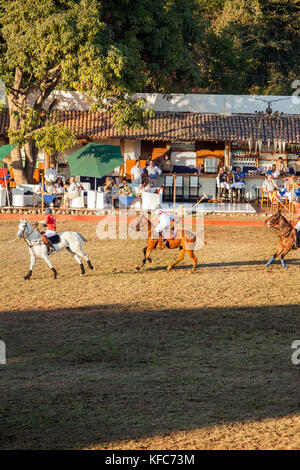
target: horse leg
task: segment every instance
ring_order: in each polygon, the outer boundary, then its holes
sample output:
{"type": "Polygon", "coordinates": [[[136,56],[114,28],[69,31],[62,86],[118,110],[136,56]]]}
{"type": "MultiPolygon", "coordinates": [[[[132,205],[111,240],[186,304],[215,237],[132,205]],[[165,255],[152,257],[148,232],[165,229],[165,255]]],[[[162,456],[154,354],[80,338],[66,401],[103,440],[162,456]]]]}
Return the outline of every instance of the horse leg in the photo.
{"type": "MultiPolygon", "coordinates": [[[[44,260],[52,271],[53,271],[53,276],[55,280],[57,277],[57,272],[55,268],[53,266],[46,252],[42,255],[41,256],[43,260],[44,258],[44,260]]],[[[45,245],[46,251],[47,249],[45,245]]]]}
{"type": "Polygon", "coordinates": [[[198,260],[196,256],[195,255],[193,250],[187,250],[186,252],[191,259],[192,259],[193,263],[193,267],[191,272],[194,273],[196,270],[198,260]]]}
{"type": "Polygon", "coordinates": [[[288,269],[288,267],[285,262],[284,257],[288,254],[291,249],[291,247],[287,248],[282,252],[281,257],[281,262],[282,266],[284,269],[288,269]]]}
{"type": "MultiPolygon", "coordinates": [[[[85,259],[89,268],[89,269],[93,270],[94,268],[90,261],[88,254],[84,252],[81,245],[81,240],[78,244],[78,242],[70,244],[70,248],[69,249],[73,255],[76,255],[80,258],[78,259],[82,258],[85,259]]],[[[82,264],[80,259],[79,264],[82,264]]],[[[81,273],[84,274],[84,272],[81,273]]]]}
{"type": "MultiPolygon", "coordinates": [[[[147,248],[146,246],[143,250],[144,256],[145,259],[147,248]]],[[[152,259],[148,256],[148,258],[147,258],[150,263],[152,263],[152,259]]]]}
{"type": "Polygon", "coordinates": [[[81,271],[81,275],[84,275],[85,273],[84,265],[83,264],[81,258],[68,247],[66,247],[66,250],[73,256],[75,260],[80,266],[81,271]]]}
{"type": "Polygon", "coordinates": [[[35,264],[36,260],[36,258],[33,252],[32,251],[31,249],[30,251],[31,260],[30,264],[30,268],[26,276],[24,276],[24,280],[29,280],[32,274],[33,268],[35,264]]]}
{"type": "Polygon", "coordinates": [[[283,251],[283,249],[281,245],[280,248],[275,253],[269,260],[266,264],[266,267],[270,267],[268,266],[273,263],[273,261],[277,258],[275,257],[280,256],[283,251]]]}
{"type": "Polygon", "coordinates": [[[173,267],[177,264],[184,259],[185,254],[185,250],[183,249],[179,251],[179,255],[177,259],[178,260],[176,260],[167,267],[167,271],[170,271],[172,268],[173,267]]]}
{"type": "MultiPolygon", "coordinates": [[[[149,260],[149,256],[153,248],[153,247],[150,246],[148,244],[147,247],[143,249],[144,254],[144,258],[141,264],[135,268],[140,271],[145,264],[147,260],[148,258],[149,260]]],[[[152,261],[153,260],[149,261],[152,262],[152,261]]]]}

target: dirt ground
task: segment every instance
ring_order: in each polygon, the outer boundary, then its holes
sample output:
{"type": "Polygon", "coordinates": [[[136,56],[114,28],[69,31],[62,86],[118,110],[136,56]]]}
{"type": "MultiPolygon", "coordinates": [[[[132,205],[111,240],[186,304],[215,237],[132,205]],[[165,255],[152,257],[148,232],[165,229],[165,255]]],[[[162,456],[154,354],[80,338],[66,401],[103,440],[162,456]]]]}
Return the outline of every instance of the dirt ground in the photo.
{"type": "Polygon", "coordinates": [[[153,253],[153,262],[139,272],[134,269],[142,259],[143,240],[99,240],[96,235],[96,224],[89,222],[58,222],[58,232],[68,229],[79,231],[89,240],[85,247],[96,269],[81,276],[79,267],[67,252],[56,253],[52,259],[59,276],[54,281],[51,271],[42,261],[38,261],[30,281],[22,280],[29,268],[29,251],[21,239],[10,245],[8,241],[16,237],[18,221],[0,221],[0,339],[6,343],[7,363],[0,366],[0,449],[300,449],[300,366],[292,363],[292,343],[300,338],[299,250],[292,251],[286,258],[289,269],[284,271],[278,261],[267,269],[264,264],[276,250],[277,234],[263,227],[209,226],[205,228],[206,246],[197,252],[199,269],[192,275],[189,257],[168,273],[165,268],[177,255],[177,250],[166,250],[153,253]]]}

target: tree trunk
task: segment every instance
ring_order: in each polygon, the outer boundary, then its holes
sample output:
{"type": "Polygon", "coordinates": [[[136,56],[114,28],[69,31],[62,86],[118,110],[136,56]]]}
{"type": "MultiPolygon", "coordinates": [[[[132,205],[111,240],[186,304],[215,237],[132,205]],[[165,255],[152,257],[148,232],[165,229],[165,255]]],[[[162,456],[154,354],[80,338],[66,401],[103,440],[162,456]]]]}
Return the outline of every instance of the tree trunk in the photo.
{"type": "MultiPolygon", "coordinates": [[[[20,147],[16,147],[18,148],[13,149],[11,153],[10,165],[12,166],[15,183],[16,185],[23,184],[27,183],[25,172],[23,167],[21,151],[20,147]]],[[[20,128],[20,119],[18,114],[19,110],[18,105],[19,104],[16,99],[11,93],[7,97],[9,113],[9,130],[16,131],[20,128]]]]}
{"type": "Polygon", "coordinates": [[[33,181],[34,171],[36,167],[36,163],[38,155],[38,149],[35,144],[34,140],[30,140],[29,142],[25,144],[25,151],[26,155],[25,166],[25,176],[27,180],[28,184],[32,184],[33,181]]]}

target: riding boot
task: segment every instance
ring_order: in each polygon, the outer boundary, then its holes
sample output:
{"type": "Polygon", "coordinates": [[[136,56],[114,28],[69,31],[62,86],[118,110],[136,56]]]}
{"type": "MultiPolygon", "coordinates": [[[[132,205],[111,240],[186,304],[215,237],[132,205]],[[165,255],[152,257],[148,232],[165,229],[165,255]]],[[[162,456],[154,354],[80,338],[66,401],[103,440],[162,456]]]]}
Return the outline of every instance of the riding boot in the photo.
{"type": "Polygon", "coordinates": [[[296,245],[299,249],[300,247],[300,231],[297,231],[296,234],[296,245]]]}
{"type": "Polygon", "coordinates": [[[44,233],[42,235],[42,240],[47,247],[48,253],[48,255],[55,251],[55,249],[51,242],[50,241],[44,233]]]}

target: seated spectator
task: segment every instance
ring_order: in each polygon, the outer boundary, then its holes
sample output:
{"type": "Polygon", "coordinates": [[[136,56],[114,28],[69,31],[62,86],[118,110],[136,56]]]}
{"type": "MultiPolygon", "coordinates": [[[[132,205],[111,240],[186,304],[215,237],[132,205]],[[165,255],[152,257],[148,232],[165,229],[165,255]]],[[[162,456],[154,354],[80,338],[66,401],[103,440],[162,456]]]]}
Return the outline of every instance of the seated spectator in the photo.
{"type": "Polygon", "coordinates": [[[146,168],[145,173],[146,174],[151,178],[156,178],[161,175],[162,171],[158,166],[156,166],[154,161],[152,159],[149,164],[146,168]]]}
{"type": "Polygon", "coordinates": [[[126,180],[124,180],[119,186],[118,194],[122,196],[131,196],[132,192],[131,188],[126,180]]]}
{"type": "Polygon", "coordinates": [[[138,160],[136,160],[136,164],[135,165],[131,170],[131,181],[133,185],[138,186],[141,182],[142,178],[143,170],[141,167],[140,161],[138,160]]]}
{"type": "Polygon", "coordinates": [[[277,184],[274,179],[272,175],[268,174],[270,175],[266,175],[266,177],[262,185],[262,188],[267,191],[269,192],[273,192],[278,190],[278,188],[277,184]]]}
{"type": "Polygon", "coordinates": [[[75,181],[75,177],[71,177],[69,183],[69,185],[67,185],[67,189],[65,193],[64,192],[63,208],[67,208],[68,204],[69,201],[78,197],[79,197],[79,189],[75,181]]]}
{"type": "Polygon", "coordinates": [[[168,154],[165,154],[159,166],[163,173],[173,173],[173,165],[168,154]]]}
{"type": "Polygon", "coordinates": [[[105,203],[109,205],[113,204],[112,203],[113,182],[112,181],[110,177],[106,177],[105,183],[103,189],[105,196],[105,203]]]}
{"type": "Polygon", "coordinates": [[[147,192],[151,192],[151,189],[150,182],[149,178],[145,177],[144,177],[142,181],[137,190],[137,194],[138,196],[142,196],[142,193],[147,192]]]}
{"type": "Polygon", "coordinates": [[[235,191],[235,196],[239,202],[241,198],[241,193],[244,191],[245,187],[245,173],[240,169],[242,168],[238,167],[237,166],[236,171],[234,174],[234,180],[232,184],[232,187],[235,191]]]}
{"type": "Polygon", "coordinates": [[[62,180],[62,178],[60,177],[58,177],[56,183],[54,185],[54,193],[57,194],[63,194],[64,192],[64,186],[62,180]]]}
{"type": "Polygon", "coordinates": [[[46,171],[45,175],[45,179],[47,183],[53,184],[57,181],[58,175],[58,173],[56,169],[55,168],[55,163],[51,163],[50,168],[46,171]]]}

